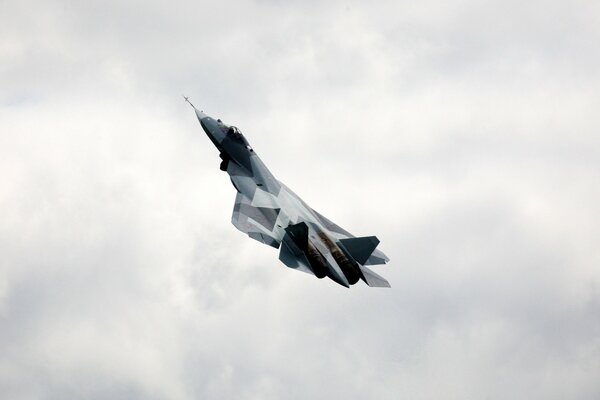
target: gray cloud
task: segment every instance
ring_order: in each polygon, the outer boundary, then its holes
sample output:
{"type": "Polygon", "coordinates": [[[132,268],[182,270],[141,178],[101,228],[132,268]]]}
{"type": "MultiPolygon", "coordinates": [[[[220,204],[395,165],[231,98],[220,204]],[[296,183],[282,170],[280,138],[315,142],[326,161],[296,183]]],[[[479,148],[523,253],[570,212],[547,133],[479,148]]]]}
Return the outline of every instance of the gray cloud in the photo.
{"type": "Polygon", "coordinates": [[[0,374],[0,392],[11,398],[129,398],[152,399],[231,398],[540,398],[596,398],[600,392],[600,281],[598,247],[599,90],[598,7],[594,2],[420,2],[385,2],[370,6],[357,2],[307,3],[251,2],[223,5],[193,2],[31,2],[6,4],[0,17],[0,374]],[[392,284],[392,290],[379,291],[357,286],[349,290],[285,269],[272,250],[244,237],[229,222],[235,196],[229,181],[217,170],[218,157],[179,94],[185,93],[206,111],[238,125],[273,172],[322,213],[357,235],[377,234],[392,262],[379,268],[392,284]]]}

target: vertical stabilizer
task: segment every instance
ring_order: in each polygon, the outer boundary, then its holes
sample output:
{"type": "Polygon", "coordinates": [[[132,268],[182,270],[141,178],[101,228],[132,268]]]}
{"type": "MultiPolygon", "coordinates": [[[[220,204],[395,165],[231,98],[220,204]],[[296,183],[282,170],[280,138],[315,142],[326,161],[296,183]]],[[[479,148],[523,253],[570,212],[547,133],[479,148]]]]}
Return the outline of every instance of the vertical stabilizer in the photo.
{"type": "Polygon", "coordinates": [[[368,237],[358,237],[354,238],[340,239],[339,241],[348,254],[361,265],[365,264],[377,246],[380,242],[376,236],[370,236],[368,237]]]}

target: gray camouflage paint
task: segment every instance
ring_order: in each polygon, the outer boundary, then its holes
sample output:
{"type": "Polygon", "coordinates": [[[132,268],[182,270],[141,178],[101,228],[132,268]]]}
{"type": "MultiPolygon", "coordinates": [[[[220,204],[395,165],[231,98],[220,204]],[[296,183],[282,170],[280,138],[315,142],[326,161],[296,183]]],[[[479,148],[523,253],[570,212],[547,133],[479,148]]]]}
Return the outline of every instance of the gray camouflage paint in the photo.
{"type": "Polygon", "coordinates": [[[237,193],[232,218],[232,222],[235,227],[252,238],[280,250],[279,259],[288,267],[312,274],[320,278],[328,277],[341,285],[348,287],[361,279],[370,286],[383,287],[390,287],[389,282],[365,266],[368,265],[385,264],[389,259],[384,253],[376,249],[379,241],[375,236],[357,238],[308,206],[299,196],[275,178],[255,152],[241,132],[236,127],[224,124],[221,120],[212,118],[194,107],[192,103],[186,98],[195,111],[202,128],[219,151],[222,160],[220,168],[228,173],[237,193]]]}

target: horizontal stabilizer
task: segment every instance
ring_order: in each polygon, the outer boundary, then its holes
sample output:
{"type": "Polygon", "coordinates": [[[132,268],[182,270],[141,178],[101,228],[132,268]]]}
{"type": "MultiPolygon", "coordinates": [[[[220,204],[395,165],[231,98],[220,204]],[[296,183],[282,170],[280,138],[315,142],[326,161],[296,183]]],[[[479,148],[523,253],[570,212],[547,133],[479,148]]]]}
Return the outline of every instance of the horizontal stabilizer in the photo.
{"type": "Polygon", "coordinates": [[[339,241],[352,258],[362,265],[366,263],[366,262],[373,252],[379,243],[378,237],[373,236],[367,237],[359,237],[344,239],[340,239],[339,241]]]}
{"type": "Polygon", "coordinates": [[[363,279],[367,284],[368,286],[373,287],[391,287],[388,281],[368,268],[361,265],[360,268],[362,272],[364,278],[363,279]]]}

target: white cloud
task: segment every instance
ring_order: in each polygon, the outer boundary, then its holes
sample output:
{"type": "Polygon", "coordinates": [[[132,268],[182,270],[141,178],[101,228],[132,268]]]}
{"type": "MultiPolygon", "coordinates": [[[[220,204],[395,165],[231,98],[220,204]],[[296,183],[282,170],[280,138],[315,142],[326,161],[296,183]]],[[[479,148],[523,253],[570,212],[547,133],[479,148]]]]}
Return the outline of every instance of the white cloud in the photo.
{"type": "Polygon", "coordinates": [[[592,2],[420,2],[297,4],[246,1],[227,5],[192,2],[10,3],[0,17],[0,360],[0,391],[12,398],[410,398],[594,398],[600,393],[599,253],[598,128],[598,7],[592,2]],[[246,238],[229,223],[235,192],[218,167],[219,157],[181,98],[183,92],[208,112],[240,127],[271,170],[318,210],[357,235],[377,234],[392,262],[379,270],[394,286],[385,292],[358,285],[349,290],[284,268],[272,249],[246,238]]]}

